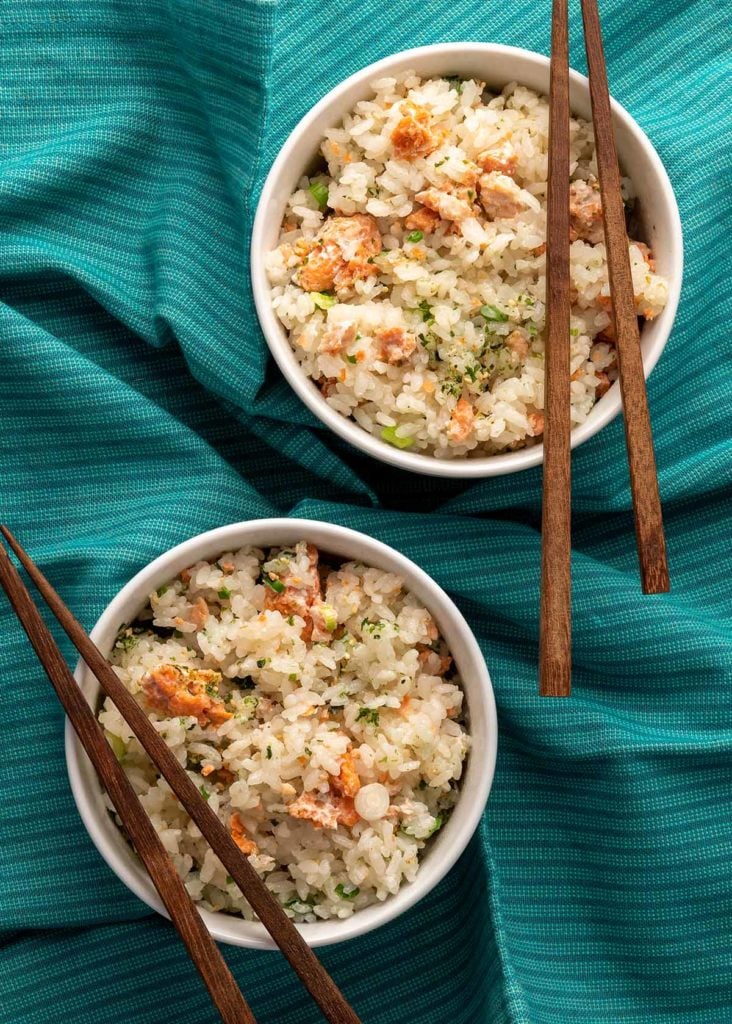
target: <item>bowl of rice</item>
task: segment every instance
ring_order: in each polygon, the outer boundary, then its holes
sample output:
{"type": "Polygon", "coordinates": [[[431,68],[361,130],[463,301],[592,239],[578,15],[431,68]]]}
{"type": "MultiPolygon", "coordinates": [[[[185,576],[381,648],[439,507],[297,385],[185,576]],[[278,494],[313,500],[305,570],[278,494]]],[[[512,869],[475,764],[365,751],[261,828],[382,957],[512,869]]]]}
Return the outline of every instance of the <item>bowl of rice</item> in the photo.
{"type": "MultiPolygon", "coordinates": [[[[547,151],[549,62],[542,54],[494,44],[460,43],[429,46],[396,54],[361,70],[331,91],[300,121],[281,150],[263,186],[252,232],[251,274],[258,317],[269,349],[290,385],[318,418],[337,434],[377,459],[411,471],[458,478],[498,475],[539,465],[543,457],[547,151]]],[[[587,78],[571,71],[571,360],[572,446],[583,443],[617,415],[621,405],[587,78]]],[[[650,373],[669,337],[680,294],[683,252],[679,212],[668,176],[650,141],[627,111],[613,102],[616,138],[622,173],[630,256],[645,373],[650,373]]]]}
{"type": "MultiPolygon", "coordinates": [[[[399,915],[433,888],[460,856],[480,821],[495,769],[497,726],[492,686],[481,651],[465,619],[445,592],[415,564],[389,546],[348,528],[309,520],[270,519],[225,526],[181,543],[139,572],[112,601],[90,634],[260,876],[312,946],[334,943],[368,932],[399,915]]],[[[214,938],[251,948],[276,948],[241,893],[160,776],[129,727],[82,662],[75,674],[107,737],[214,938]]],[[[70,726],[66,730],[66,756],[72,791],[87,831],[109,866],[138,897],[163,915],[164,908],[70,726]]]]}

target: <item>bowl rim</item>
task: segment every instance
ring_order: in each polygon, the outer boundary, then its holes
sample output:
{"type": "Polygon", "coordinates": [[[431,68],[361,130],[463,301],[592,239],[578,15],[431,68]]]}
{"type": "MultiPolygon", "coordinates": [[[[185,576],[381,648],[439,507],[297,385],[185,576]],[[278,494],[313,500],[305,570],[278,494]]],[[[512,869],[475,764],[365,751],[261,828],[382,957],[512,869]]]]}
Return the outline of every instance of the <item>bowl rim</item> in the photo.
{"type": "MultiPolygon", "coordinates": [[[[393,920],[429,893],[444,877],[464,851],[480,822],[493,781],[497,749],[497,719],[494,693],[488,668],[474,633],[455,603],[431,576],[400,551],[383,542],[351,528],[315,519],[275,517],[228,524],[206,531],[177,544],[146,564],[118,591],[98,618],[89,636],[106,654],[120,625],[141,606],[151,589],[188,564],[240,545],[266,546],[270,535],[272,544],[292,542],[295,538],[310,539],[327,551],[329,541],[344,550],[357,551],[353,556],[404,576],[406,589],[418,595],[443,630],[454,634],[450,647],[458,668],[471,670],[465,685],[471,735],[475,739],[461,783],[461,794],[448,821],[428,849],[414,883],[403,883],[398,893],[343,920],[334,919],[296,926],[311,947],[330,945],[365,934],[393,920]],[[460,651],[455,650],[454,636],[459,637],[460,651]]],[[[103,807],[99,781],[68,719],[65,723],[65,751],[67,771],[74,801],[89,836],[106,863],[128,889],[164,917],[169,917],[146,871],[128,847],[120,831],[103,807]]],[[[249,948],[277,949],[262,925],[225,913],[200,910],[205,923],[216,940],[249,948]]],[[[100,695],[99,685],[80,658],[73,675],[93,708],[100,695]]]]}
{"type": "MultiPolygon", "coordinates": [[[[504,475],[535,467],[543,462],[543,443],[515,451],[466,459],[444,459],[421,453],[413,453],[390,446],[329,406],[314,384],[301,369],[270,303],[270,289],[262,256],[267,250],[264,240],[267,227],[270,194],[283,169],[288,166],[294,148],[317,120],[343,92],[358,84],[365,85],[380,74],[408,67],[410,62],[433,54],[462,55],[469,51],[485,58],[501,55],[549,68],[549,57],[535,51],[499,43],[467,41],[431,44],[396,52],[367,65],[350,75],[326,93],[294,126],[272,164],[262,186],[253,223],[250,247],[250,278],[259,324],[270,352],[289,385],[314,415],[337,435],[361,451],[384,463],[418,474],[459,479],[472,479],[504,475]]],[[[643,353],[644,376],[649,377],[669,339],[679,303],[683,274],[683,236],[678,205],[669,176],[652,142],[630,113],[616,100],[610,97],[613,116],[633,138],[634,144],[645,151],[660,184],[659,208],[663,208],[670,236],[669,290],[667,304],[655,322],[656,336],[643,353]]],[[[571,449],[576,448],[600,431],[621,413],[622,405],[617,381],[593,408],[590,418],[571,430],[571,449]]],[[[589,96],[589,82],[586,76],[570,67],[570,91],[580,90],[589,96]]]]}

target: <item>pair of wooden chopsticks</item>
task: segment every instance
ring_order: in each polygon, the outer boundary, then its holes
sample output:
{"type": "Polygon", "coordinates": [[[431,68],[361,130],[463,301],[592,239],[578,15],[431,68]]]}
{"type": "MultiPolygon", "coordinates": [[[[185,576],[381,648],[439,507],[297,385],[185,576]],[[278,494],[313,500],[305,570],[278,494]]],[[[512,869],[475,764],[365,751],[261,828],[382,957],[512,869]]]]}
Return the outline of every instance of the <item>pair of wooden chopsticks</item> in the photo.
{"type": "MultiPolygon", "coordinates": [[[[568,0],[553,0],[550,87],[549,167],[547,213],[547,329],[540,632],[540,695],[567,696],[571,693],[571,533],[569,328],[570,324],[569,227],[569,84],[568,0]]],[[[629,257],[624,210],[597,0],[581,0],[611,295],[638,553],[643,593],[664,593],[670,589],[664,531],[629,257]]]]}
{"type": "MultiPolygon", "coordinates": [[[[196,909],[143,808],[108,743],[93,712],[85,700],[62,655],[4,547],[0,543],[0,581],[79,738],[125,827],[225,1024],[256,1024],[255,1018],[196,909]]],[[[22,547],[4,525],[2,533],[43,598],[106,693],[111,698],[166,781],[228,871],[321,1010],[330,1024],[360,1024],[358,1016],[214,813],[104,657],[22,547]]]]}

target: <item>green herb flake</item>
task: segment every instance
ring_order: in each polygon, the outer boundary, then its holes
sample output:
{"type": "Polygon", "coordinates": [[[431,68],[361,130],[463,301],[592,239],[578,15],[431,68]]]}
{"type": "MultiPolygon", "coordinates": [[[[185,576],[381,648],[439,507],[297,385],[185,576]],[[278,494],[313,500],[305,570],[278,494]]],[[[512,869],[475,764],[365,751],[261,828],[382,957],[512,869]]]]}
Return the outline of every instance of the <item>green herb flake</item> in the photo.
{"type": "Polygon", "coordinates": [[[378,728],[380,715],[378,709],[373,709],[365,707],[361,707],[357,716],[356,721],[363,721],[368,725],[378,728]]]}
{"type": "Polygon", "coordinates": [[[335,295],[324,292],[309,292],[310,296],[315,306],[322,310],[327,310],[336,304],[336,299],[335,295]]]}
{"type": "Polygon", "coordinates": [[[268,745],[266,749],[266,759],[271,760],[273,755],[272,754],[272,749],[271,745],[268,745]]]}
{"type": "Polygon", "coordinates": [[[401,437],[396,432],[398,427],[384,427],[381,432],[382,439],[388,443],[402,450],[411,447],[414,442],[414,437],[401,437]]]}
{"type": "Polygon", "coordinates": [[[354,355],[346,355],[346,359],[350,364],[355,365],[357,362],[357,357],[354,355]]]}
{"type": "Polygon", "coordinates": [[[158,598],[161,598],[169,589],[168,585],[163,585],[156,590],[156,594],[158,598]]]}
{"type": "Polygon", "coordinates": [[[407,235],[406,241],[410,243],[415,243],[419,242],[423,239],[424,235],[421,230],[416,230],[407,235]]]}
{"type": "Polygon", "coordinates": [[[205,801],[209,800],[211,794],[203,784],[199,788],[201,795],[205,801]]]}
{"type": "Polygon", "coordinates": [[[344,883],[339,883],[335,889],[336,894],[342,899],[353,900],[359,895],[360,891],[359,887],[355,886],[350,883],[342,884],[344,883]]]}
{"type": "Polygon", "coordinates": [[[226,884],[228,885],[235,884],[234,881],[233,877],[227,874],[226,879],[226,884]]]}
{"type": "Polygon", "coordinates": [[[436,168],[440,167],[446,163],[448,158],[446,157],[435,163],[434,167],[436,168]]]}
{"type": "Polygon", "coordinates": [[[288,675],[288,680],[292,682],[296,682],[298,680],[298,676],[297,673],[292,673],[288,675]]]}
{"type": "Polygon", "coordinates": [[[258,659],[256,663],[257,667],[261,669],[265,667],[270,663],[271,659],[269,658],[264,658],[262,659],[258,659]]]}
{"type": "Polygon", "coordinates": [[[275,577],[274,578],[263,574],[262,579],[262,583],[274,592],[278,594],[282,593],[286,589],[284,584],[280,580],[275,577]]]}
{"type": "Polygon", "coordinates": [[[576,337],[580,335],[580,329],[578,328],[571,328],[569,332],[572,337],[576,337]]]}
{"type": "Polygon", "coordinates": [[[418,305],[417,309],[421,313],[422,319],[426,324],[431,325],[435,323],[435,320],[432,314],[432,309],[425,298],[418,305]]]}
{"type": "Polygon", "coordinates": [[[295,625],[294,624],[294,617],[293,615],[289,615],[286,620],[287,624],[291,626],[295,625]]]}
{"type": "Polygon", "coordinates": [[[480,307],[480,313],[486,321],[493,322],[507,322],[509,318],[507,314],[502,311],[497,307],[493,305],[484,305],[480,307]]]}
{"type": "Polygon", "coordinates": [[[328,199],[328,188],[321,182],[312,182],[309,186],[308,190],[315,200],[320,210],[322,211],[326,208],[328,199]]]}
{"type": "Polygon", "coordinates": [[[450,88],[455,90],[458,95],[462,94],[464,84],[464,80],[459,77],[455,76],[447,77],[447,81],[450,86],[450,88]]]}
{"type": "Polygon", "coordinates": [[[220,600],[226,600],[230,599],[231,595],[231,591],[226,587],[222,587],[222,588],[218,590],[218,596],[220,600]]]}
{"type": "Polygon", "coordinates": [[[219,693],[218,688],[218,684],[214,682],[210,682],[205,685],[205,691],[208,696],[213,697],[218,697],[219,693]]]}

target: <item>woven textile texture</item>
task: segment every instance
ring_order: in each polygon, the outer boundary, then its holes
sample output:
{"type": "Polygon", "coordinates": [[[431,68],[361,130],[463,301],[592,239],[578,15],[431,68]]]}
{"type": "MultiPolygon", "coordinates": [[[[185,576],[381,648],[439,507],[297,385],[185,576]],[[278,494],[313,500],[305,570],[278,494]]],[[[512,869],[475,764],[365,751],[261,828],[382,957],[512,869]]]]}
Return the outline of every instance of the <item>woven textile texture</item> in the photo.
{"type": "MultiPolygon", "coordinates": [[[[731,120],[730,7],[693,0],[667,0],[631,10],[623,0],[604,0],[602,12],[612,91],[649,133],[669,171],[681,206],[686,248],[685,284],[677,325],[649,385],[673,582],[671,596],[640,596],[621,420],[576,451],[573,461],[574,695],[570,701],[541,701],[536,694],[540,470],[471,484],[408,476],[368,460],[328,434],[300,404],[267,358],[247,285],[247,228],[262,178],[287,133],[315,100],[347,74],[390,52],[434,41],[475,39],[549,50],[549,2],[454,3],[229,0],[36,0],[2,5],[0,183],[0,459],[2,514],[88,628],[122,584],[152,557],[188,536],[222,523],[282,513],[324,519],[367,531],[413,557],[451,593],[480,639],[494,680],[501,724],[495,785],[481,828],[458,865],[431,896],[379,933],[321,953],[366,1024],[724,1024],[732,1021],[732,628],[729,245],[731,120]]],[[[215,1012],[170,925],[130,895],[97,855],[75,811],[65,773],[61,711],[5,601],[0,599],[0,723],[0,1024],[102,1024],[214,1024],[215,1012]]],[[[225,953],[261,1024],[317,1024],[319,1014],[278,954],[227,948],[225,953]]],[[[578,4],[572,3],[572,64],[585,70],[578,4]]]]}

